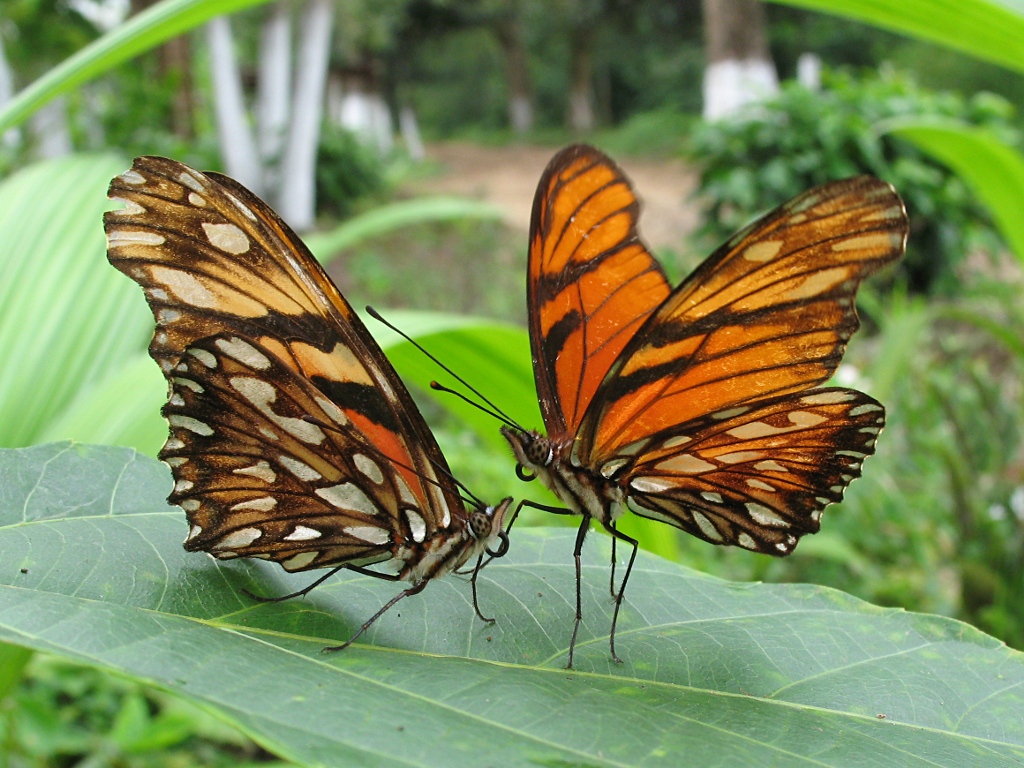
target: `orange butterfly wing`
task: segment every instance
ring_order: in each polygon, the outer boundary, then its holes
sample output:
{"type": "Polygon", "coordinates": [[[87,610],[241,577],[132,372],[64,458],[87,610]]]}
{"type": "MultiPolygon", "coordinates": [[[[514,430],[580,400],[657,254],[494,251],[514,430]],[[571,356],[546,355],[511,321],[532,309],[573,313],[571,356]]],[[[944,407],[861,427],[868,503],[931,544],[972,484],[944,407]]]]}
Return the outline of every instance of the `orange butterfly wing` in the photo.
{"type": "Polygon", "coordinates": [[[430,530],[449,528],[453,512],[464,519],[466,512],[435,440],[403,384],[372,337],[299,238],[266,204],[233,179],[217,174],[204,174],[167,158],[138,157],[130,170],[112,180],[109,195],[126,205],[105,215],[110,263],[142,285],[158,325],[149,352],[169,378],[188,347],[203,338],[228,333],[248,338],[320,389],[364,436],[366,443],[388,458],[415,496],[418,508],[427,511],[430,530]]]}
{"type": "Polygon", "coordinates": [[[550,436],[558,438],[574,436],[599,386],[632,335],[669,294],[669,286],[662,269],[640,241],[636,229],[639,205],[630,184],[616,164],[592,148],[576,144],[563,150],[552,159],[540,180],[532,214],[528,274],[528,297],[530,333],[536,383],[545,426],[550,436]]]}
{"type": "Polygon", "coordinates": [[[854,299],[861,280],[901,256],[909,227],[902,202],[889,184],[868,176],[824,184],[797,197],[735,235],[699,267],[651,314],[606,374],[581,425],[576,453],[582,464],[596,463],[655,433],[758,400],[799,392],[827,381],[840,363],[847,342],[859,325],[854,299]]]}

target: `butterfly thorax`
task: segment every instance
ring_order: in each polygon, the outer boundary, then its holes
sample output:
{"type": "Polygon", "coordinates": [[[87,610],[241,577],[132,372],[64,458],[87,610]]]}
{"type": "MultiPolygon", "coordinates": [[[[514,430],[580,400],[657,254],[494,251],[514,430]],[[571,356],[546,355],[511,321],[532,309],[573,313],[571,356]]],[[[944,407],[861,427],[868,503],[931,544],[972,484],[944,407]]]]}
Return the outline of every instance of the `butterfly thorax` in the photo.
{"type": "Polygon", "coordinates": [[[502,433],[511,446],[519,466],[527,472],[535,476],[564,503],[572,513],[593,518],[606,526],[624,513],[625,492],[621,485],[572,461],[572,440],[557,441],[533,431],[525,431],[503,426],[502,433]]]}

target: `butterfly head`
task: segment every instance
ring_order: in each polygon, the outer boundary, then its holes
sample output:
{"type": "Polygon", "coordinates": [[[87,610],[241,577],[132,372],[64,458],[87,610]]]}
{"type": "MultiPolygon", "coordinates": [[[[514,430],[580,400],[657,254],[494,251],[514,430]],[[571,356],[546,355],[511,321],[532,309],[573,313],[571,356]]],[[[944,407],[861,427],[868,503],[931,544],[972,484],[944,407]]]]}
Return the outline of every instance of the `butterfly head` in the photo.
{"type": "Polygon", "coordinates": [[[505,529],[505,519],[513,500],[511,497],[506,497],[496,505],[479,508],[473,511],[469,518],[468,529],[474,541],[485,548],[487,553],[493,557],[501,557],[507,553],[509,546],[509,541],[505,529]],[[491,550],[491,544],[494,539],[498,540],[497,549],[491,550]]]}
{"type": "Polygon", "coordinates": [[[555,450],[553,442],[548,438],[534,431],[527,431],[503,425],[501,432],[512,448],[517,462],[517,473],[521,479],[528,480],[538,475],[545,475],[555,456],[555,450]]]}

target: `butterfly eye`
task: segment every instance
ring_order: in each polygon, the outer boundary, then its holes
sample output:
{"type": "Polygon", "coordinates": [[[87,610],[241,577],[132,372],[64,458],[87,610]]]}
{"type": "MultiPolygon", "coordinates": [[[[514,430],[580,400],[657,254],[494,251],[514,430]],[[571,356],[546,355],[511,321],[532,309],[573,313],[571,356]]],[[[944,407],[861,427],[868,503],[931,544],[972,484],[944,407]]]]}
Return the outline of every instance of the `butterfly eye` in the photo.
{"type": "Polygon", "coordinates": [[[490,535],[492,526],[491,519],[486,513],[478,511],[472,514],[469,521],[470,525],[470,531],[473,537],[478,540],[486,537],[490,535]]]}

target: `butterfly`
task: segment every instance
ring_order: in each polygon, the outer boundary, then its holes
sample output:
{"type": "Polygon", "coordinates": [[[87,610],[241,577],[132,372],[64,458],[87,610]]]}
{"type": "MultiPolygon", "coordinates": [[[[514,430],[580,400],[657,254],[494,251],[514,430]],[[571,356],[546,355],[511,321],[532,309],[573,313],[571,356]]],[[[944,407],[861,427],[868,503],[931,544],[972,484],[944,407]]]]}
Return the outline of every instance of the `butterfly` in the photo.
{"type": "Polygon", "coordinates": [[[790,555],[801,536],[818,531],[823,508],[841,500],[846,487],[859,473],[884,423],[884,406],[858,390],[821,386],[834,373],[859,322],[853,300],[861,280],[902,255],[909,227],[904,206],[890,184],[865,176],[825,184],[801,194],[732,236],[675,289],[637,234],[639,203],[629,180],[612,160],[594,148],[575,144],[554,156],[540,180],[532,212],[527,279],[528,319],[535,378],[546,435],[509,425],[502,428],[523,479],[540,478],[566,508],[527,503],[556,513],[582,515],[575,546],[576,614],[567,660],[570,668],[582,615],[580,553],[592,519],[613,535],[611,591],[615,604],[609,643],[615,661],[615,626],[638,543],[615,527],[625,510],[672,525],[706,541],[778,556],[790,555]],[[614,590],[615,540],[633,548],[620,588],[614,590]]]}
{"type": "Polygon", "coordinates": [[[343,567],[371,577],[411,583],[342,645],[324,650],[339,650],[349,645],[392,605],[476,558],[472,589],[477,615],[476,577],[484,552],[500,557],[509,547],[504,525],[511,498],[491,507],[473,498],[469,509],[430,430],[389,361],[353,310],[299,238],[263,201],[233,179],[214,173],[203,174],[171,159],[139,156],[130,169],[112,180],[108,194],[124,206],[105,215],[109,262],[142,286],[157,323],[149,351],[169,382],[169,398],[162,412],[171,427],[159,457],[171,467],[175,485],[168,501],[184,508],[190,527],[184,549],[207,552],[219,559],[250,557],[275,561],[291,572],[332,567],[327,575],[290,597],[304,594],[343,567]]]}

